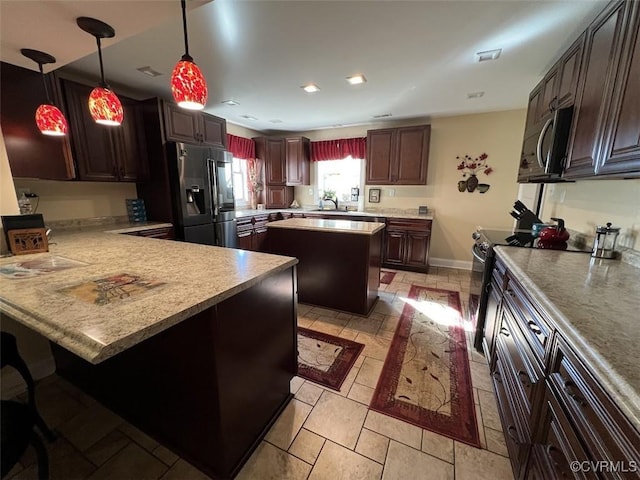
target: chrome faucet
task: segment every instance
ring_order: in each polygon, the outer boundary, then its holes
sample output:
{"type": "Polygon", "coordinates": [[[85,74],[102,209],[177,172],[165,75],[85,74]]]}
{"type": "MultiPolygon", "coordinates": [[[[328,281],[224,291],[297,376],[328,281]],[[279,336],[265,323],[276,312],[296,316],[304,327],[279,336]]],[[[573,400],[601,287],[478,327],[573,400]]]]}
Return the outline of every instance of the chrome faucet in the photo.
{"type": "Polygon", "coordinates": [[[338,210],[338,201],[337,196],[332,197],[326,196],[323,199],[323,201],[327,201],[325,200],[331,201],[333,202],[335,206],[335,210],[338,210]]]}

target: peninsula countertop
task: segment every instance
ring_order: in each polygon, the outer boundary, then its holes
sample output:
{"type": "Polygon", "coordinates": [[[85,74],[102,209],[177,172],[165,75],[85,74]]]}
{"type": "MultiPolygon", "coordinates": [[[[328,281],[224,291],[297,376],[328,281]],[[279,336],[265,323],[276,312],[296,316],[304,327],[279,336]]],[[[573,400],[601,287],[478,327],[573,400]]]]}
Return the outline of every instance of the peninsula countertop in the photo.
{"type": "Polygon", "coordinates": [[[640,348],[640,326],[638,322],[640,307],[640,268],[616,260],[592,259],[590,255],[581,253],[510,247],[496,247],[499,257],[545,311],[557,328],[586,362],[598,380],[633,424],[640,430],[640,348]]]}
{"type": "Polygon", "coordinates": [[[274,221],[267,224],[267,228],[275,228],[316,231],[371,235],[385,228],[385,223],[343,220],[303,218],[292,218],[290,219],[274,221]]]}
{"type": "Polygon", "coordinates": [[[59,233],[49,252],[0,258],[0,311],[91,363],[98,363],[256,284],[271,274],[289,268],[299,262],[295,258],[224,248],[110,233],[86,231],[77,233],[59,233]],[[10,273],[16,271],[15,264],[31,264],[61,258],[83,263],[71,268],[23,278],[11,278],[10,273]],[[97,285],[108,283],[114,279],[134,279],[135,291],[124,291],[120,297],[97,300],[87,293],[95,294],[97,285]]]}
{"type": "Polygon", "coordinates": [[[396,218],[426,220],[434,220],[435,215],[433,210],[428,210],[427,214],[418,214],[416,209],[382,209],[374,211],[318,210],[300,208],[298,209],[270,209],[266,210],[246,209],[236,211],[236,218],[250,217],[257,215],[275,213],[286,213],[331,216],[342,217],[340,216],[371,218],[396,218]]]}

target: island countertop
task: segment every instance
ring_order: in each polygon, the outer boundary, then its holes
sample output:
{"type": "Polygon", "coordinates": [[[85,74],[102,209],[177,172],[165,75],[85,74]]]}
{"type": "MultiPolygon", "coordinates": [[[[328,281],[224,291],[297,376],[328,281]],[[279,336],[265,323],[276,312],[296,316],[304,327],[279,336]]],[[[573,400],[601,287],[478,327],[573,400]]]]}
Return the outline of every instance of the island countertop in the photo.
{"type": "Polygon", "coordinates": [[[48,253],[42,253],[0,258],[0,311],[91,363],[98,363],[256,284],[271,274],[289,268],[299,262],[294,258],[240,250],[101,232],[58,233],[48,253]],[[16,271],[15,264],[29,265],[61,258],[81,262],[72,268],[21,278],[10,278],[16,271]],[[125,284],[125,290],[111,289],[109,296],[95,297],[103,285],[112,285],[125,284]]]}
{"type": "Polygon", "coordinates": [[[638,323],[640,308],[640,268],[615,260],[592,259],[590,255],[580,253],[509,247],[496,247],[499,256],[532,297],[539,303],[555,326],[583,358],[598,380],[633,424],[640,430],[640,351],[637,346],[640,341],[640,329],[638,323]]]}
{"type": "Polygon", "coordinates": [[[303,218],[293,218],[289,219],[274,221],[267,224],[267,228],[275,228],[319,231],[358,234],[371,235],[381,230],[385,227],[385,223],[373,222],[367,222],[344,220],[323,219],[303,218]]]}

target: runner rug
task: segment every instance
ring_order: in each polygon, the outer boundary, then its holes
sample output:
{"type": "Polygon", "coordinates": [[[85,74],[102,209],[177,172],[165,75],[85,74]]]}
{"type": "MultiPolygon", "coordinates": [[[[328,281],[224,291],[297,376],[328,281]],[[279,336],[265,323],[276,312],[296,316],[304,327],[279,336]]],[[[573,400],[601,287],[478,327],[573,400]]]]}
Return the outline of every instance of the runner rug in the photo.
{"type": "Polygon", "coordinates": [[[298,327],[298,375],[314,382],[332,389],[339,390],[347,375],[363,348],[363,344],[331,335],[303,328],[298,327]]]}
{"type": "Polygon", "coordinates": [[[385,284],[390,284],[393,280],[396,274],[395,272],[386,271],[381,269],[380,274],[380,283],[385,284]]]}
{"type": "Polygon", "coordinates": [[[372,410],[412,423],[420,427],[480,448],[466,342],[462,321],[460,298],[458,292],[412,285],[370,406],[372,410]]]}

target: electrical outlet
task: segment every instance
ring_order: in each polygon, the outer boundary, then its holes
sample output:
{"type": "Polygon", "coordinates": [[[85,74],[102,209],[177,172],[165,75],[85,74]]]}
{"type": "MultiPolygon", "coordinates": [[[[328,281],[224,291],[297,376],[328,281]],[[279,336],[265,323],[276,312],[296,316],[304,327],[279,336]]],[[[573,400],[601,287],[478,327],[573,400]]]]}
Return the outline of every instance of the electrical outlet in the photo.
{"type": "Polygon", "coordinates": [[[388,196],[390,197],[394,197],[395,195],[395,189],[389,189],[388,192],[388,196]]]}

